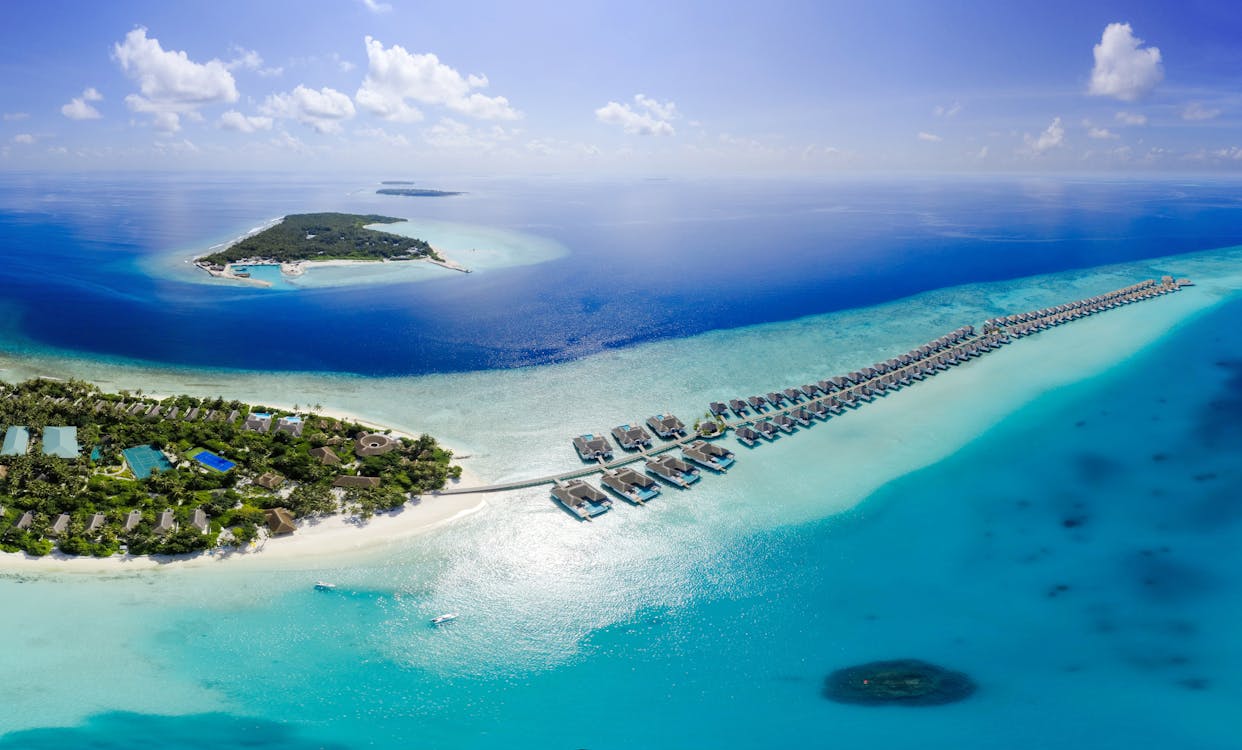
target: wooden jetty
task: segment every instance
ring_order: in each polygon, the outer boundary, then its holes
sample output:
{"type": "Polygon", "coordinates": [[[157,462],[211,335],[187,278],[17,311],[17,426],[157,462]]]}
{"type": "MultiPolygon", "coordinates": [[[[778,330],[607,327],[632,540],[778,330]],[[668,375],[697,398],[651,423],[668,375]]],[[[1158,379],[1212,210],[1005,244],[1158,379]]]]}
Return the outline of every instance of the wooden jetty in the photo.
{"type": "Polygon", "coordinates": [[[596,473],[614,474],[618,468],[642,460],[649,474],[679,487],[689,487],[678,471],[697,480],[698,473],[690,465],[690,460],[718,472],[721,457],[732,463],[733,454],[703,437],[719,437],[733,429],[741,442],[749,446],[757,443],[767,427],[776,435],[781,427],[792,432],[793,422],[809,424],[812,417],[824,420],[835,418],[866,403],[939,374],[1023,338],[1075,320],[1129,304],[1162,296],[1193,284],[1189,279],[1164,276],[1158,281],[1149,279],[1111,292],[1047,308],[988,319],[978,330],[968,324],[903,354],[844,375],[839,375],[795,388],[779,389],[754,399],[765,402],[758,408],[747,399],[739,398],[711,402],[708,411],[715,420],[710,430],[679,435],[667,442],[616,458],[600,456],[597,463],[555,474],[494,485],[444,489],[432,494],[491,493],[549,484],[558,485],[596,473]],[[662,454],[680,448],[688,461],[662,454]],[[728,420],[730,410],[737,418],[728,420]]]}

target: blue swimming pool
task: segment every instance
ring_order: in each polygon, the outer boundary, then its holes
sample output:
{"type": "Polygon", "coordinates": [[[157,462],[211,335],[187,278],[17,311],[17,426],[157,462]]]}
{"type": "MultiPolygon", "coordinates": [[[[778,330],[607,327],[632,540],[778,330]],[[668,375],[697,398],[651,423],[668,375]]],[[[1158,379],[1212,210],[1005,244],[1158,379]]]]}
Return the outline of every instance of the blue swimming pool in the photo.
{"type": "Polygon", "coordinates": [[[193,457],[195,461],[209,468],[223,473],[229,471],[235,467],[235,463],[209,451],[204,451],[199,452],[193,457]]]}

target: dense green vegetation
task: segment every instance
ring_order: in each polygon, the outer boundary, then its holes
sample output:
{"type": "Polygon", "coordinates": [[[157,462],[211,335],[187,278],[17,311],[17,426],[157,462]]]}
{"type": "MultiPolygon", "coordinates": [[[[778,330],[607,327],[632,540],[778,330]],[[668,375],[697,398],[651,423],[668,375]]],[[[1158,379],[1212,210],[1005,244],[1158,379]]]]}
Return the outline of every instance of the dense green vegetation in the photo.
{"type": "Polygon", "coordinates": [[[440,197],[460,195],[463,193],[455,191],[446,191],[430,189],[412,188],[383,188],[376,190],[377,194],[388,195],[414,197],[440,197]]]}
{"type": "Polygon", "coordinates": [[[67,554],[111,555],[125,546],[133,554],[194,552],[223,544],[243,546],[264,532],[266,509],[283,507],[298,518],[346,511],[367,518],[375,512],[399,506],[413,495],[442,487],[449,476],[460,476],[460,467],[450,466],[451,455],[428,436],[395,440],[391,451],[377,456],[355,456],[355,439],[368,431],[360,425],[313,415],[304,416],[301,436],[276,429],[276,420],[287,412],[216,398],[201,399],[185,395],[159,399],[123,392],[111,395],[81,381],[34,380],[15,385],[0,384],[0,437],[8,425],[28,425],[34,440],[26,454],[0,457],[0,549],[42,555],[57,547],[67,554]],[[140,480],[124,465],[122,449],[145,444],[164,453],[175,468],[140,480]],[[46,426],[77,426],[81,457],[72,460],[42,454],[38,440],[46,426]],[[237,464],[226,474],[207,468],[192,459],[204,448],[237,464]],[[379,487],[336,489],[332,483],[342,476],[377,477],[379,487]],[[245,416],[253,411],[273,414],[270,431],[244,430],[245,416]],[[172,531],[157,529],[160,515],[170,508],[177,526],[172,531]],[[264,488],[256,480],[273,471],[283,479],[275,489],[264,488]],[[206,514],[210,526],[205,533],[190,523],[199,508],[206,514]],[[340,461],[327,463],[310,453],[318,448],[330,451],[340,461]],[[57,535],[52,526],[63,513],[69,516],[68,528],[57,535]],[[126,532],[125,521],[135,509],[142,519],[126,532]],[[33,517],[29,529],[18,528],[18,521],[29,511],[33,517]],[[104,523],[92,531],[89,527],[96,514],[103,514],[104,523]],[[195,408],[199,412],[193,419],[185,418],[195,408]]]}
{"type": "Polygon", "coordinates": [[[222,266],[235,262],[253,259],[265,259],[280,263],[304,261],[344,259],[359,260],[408,260],[426,257],[441,260],[426,241],[364,228],[366,225],[396,223],[404,219],[377,215],[360,215],[336,213],[290,214],[279,224],[246,238],[219,252],[199,258],[199,262],[222,266]]]}

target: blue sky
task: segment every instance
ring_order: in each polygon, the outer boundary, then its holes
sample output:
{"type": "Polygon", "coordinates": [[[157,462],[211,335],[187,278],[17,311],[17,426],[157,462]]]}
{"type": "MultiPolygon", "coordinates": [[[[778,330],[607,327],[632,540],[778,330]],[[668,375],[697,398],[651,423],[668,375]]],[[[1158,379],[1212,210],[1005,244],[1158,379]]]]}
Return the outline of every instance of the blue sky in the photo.
{"type": "Polygon", "coordinates": [[[903,170],[938,172],[1231,172],[1242,170],[1242,14],[1229,2],[788,2],[405,2],[401,0],[78,2],[13,3],[0,30],[0,169],[294,169],[479,174],[823,174],[903,170]]]}

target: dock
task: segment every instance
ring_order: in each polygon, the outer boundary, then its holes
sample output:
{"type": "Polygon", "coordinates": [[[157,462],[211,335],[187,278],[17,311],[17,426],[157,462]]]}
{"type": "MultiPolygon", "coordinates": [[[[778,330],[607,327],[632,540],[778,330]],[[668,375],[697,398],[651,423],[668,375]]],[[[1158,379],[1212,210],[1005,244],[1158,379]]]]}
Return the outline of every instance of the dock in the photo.
{"type": "MultiPolygon", "coordinates": [[[[683,488],[689,488],[689,482],[676,482],[664,473],[650,471],[653,463],[690,466],[672,456],[660,456],[680,448],[687,460],[722,474],[711,458],[724,457],[732,465],[733,453],[704,438],[715,440],[731,431],[747,447],[763,445],[760,435],[770,440],[783,431],[792,438],[796,424],[805,427],[815,419],[830,420],[903,388],[910,387],[1023,338],[1095,314],[1137,302],[1158,298],[1193,284],[1189,279],[1164,276],[1158,281],[1151,279],[1103,294],[1047,308],[988,319],[978,329],[967,324],[903,354],[843,375],[837,375],[795,388],[775,389],[764,396],[734,398],[711,402],[707,411],[715,421],[707,420],[709,430],[690,431],[666,442],[615,458],[599,456],[596,463],[545,476],[492,485],[444,489],[431,493],[441,495],[500,492],[550,484],[559,485],[597,473],[615,475],[618,469],[643,460],[651,474],[683,488]]],[[[596,432],[575,439],[597,437],[596,432]]],[[[658,420],[669,419],[665,411],[658,420]]]]}

